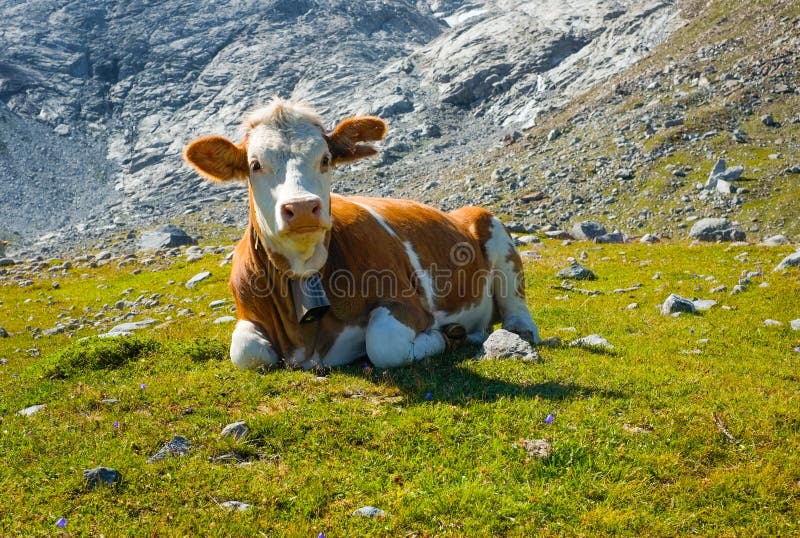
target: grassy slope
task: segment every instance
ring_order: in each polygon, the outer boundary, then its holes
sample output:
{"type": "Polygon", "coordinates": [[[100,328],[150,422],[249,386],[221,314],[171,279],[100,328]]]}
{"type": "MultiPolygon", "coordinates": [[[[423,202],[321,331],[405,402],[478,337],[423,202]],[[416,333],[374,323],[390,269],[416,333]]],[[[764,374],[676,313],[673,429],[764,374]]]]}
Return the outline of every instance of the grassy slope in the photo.
{"type": "Polygon", "coordinates": [[[800,401],[797,390],[800,337],[786,322],[799,317],[800,272],[772,273],[771,269],[789,250],[750,246],[624,245],[559,244],[547,242],[538,260],[525,262],[531,307],[544,335],[569,339],[597,331],[617,346],[614,354],[567,348],[542,349],[543,363],[469,360],[474,349],[385,373],[358,364],[322,378],[307,372],[277,371],[262,375],[238,371],[214,349],[217,360],[192,361],[187,345],[199,337],[227,341],[232,326],[211,325],[208,301],[226,296],[225,273],[213,257],[130,274],[134,267],[73,270],[53,291],[47,279],[25,289],[2,281],[0,318],[13,337],[0,340],[0,356],[9,360],[0,370],[0,535],[56,535],[56,520],[66,516],[69,535],[200,535],[385,536],[552,535],[642,534],[787,535],[800,532],[800,401]],[[114,302],[127,287],[191,299],[195,315],[144,332],[160,341],[164,349],[110,370],[80,369],[67,379],[49,379],[45,374],[57,360],[55,352],[96,330],[80,330],[72,341],[63,335],[32,339],[24,326],[53,326],[59,311],[114,302]],[[765,269],[744,294],[715,296],[723,305],[699,316],[661,317],[655,308],[671,292],[706,298],[720,282],[732,288],[744,270],[765,269]],[[552,289],[555,271],[584,249],[600,279],[584,286],[605,291],[643,283],[636,292],[589,297],[552,289]],[[121,488],[85,491],[81,470],[100,465],[116,467],[125,476],[121,488]],[[175,433],[188,437],[194,446],[189,456],[148,465],[145,460],[175,433]],[[546,461],[530,461],[519,446],[519,439],[549,438],[555,451],[546,461]],[[253,431],[243,444],[218,438],[222,425],[245,419],[253,431]],[[385,520],[356,519],[348,514],[366,504],[378,505],[391,515],[385,520]],[[711,412],[720,412],[742,446],[729,444],[713,425],[711,412]],[[209,462],[209,458],[233,451],[255,460],[244,466],[209,462]],[[215,275],[190,292],[178,284],[205,267],[215,275]],[[215,505],[231,498],[256,505],[249,513],[230,513],[215,505]],[[17,410],[41,402],[48,406],[30,419],[15,415],[17,410]],[[652,428],[652,433],[630,433],[624,424],[652,428]],[[762,326],[767,317],[785,322],[780,328],[762,326]],[[543,420],[551,412],[556,418],[549,426],[543,420]],[[32,347],[43,357],[30,357],[32,347]]]}

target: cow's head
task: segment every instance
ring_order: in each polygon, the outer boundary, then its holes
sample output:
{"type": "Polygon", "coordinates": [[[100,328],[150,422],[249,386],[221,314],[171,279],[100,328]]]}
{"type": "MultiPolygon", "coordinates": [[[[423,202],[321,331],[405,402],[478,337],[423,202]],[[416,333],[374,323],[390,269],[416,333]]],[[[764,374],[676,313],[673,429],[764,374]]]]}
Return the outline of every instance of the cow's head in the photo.
{"type": "Polygon", "coordinates": [[[344,119],[332,132],[326,132],[318,115],[307,104],[275,99],[269,105],[250,114],[245,123],[245,137],[237,145],[223,137],[211,136],[192,141],[185,149],[184,158],[202,174],[214,181],[248,179],[251,214],[262,245],[295,277],[307,276],[319,271],[327,260],[327,238],[331,226],[330,203],[331,167],[377,154],[377,150],[368,143],[382,139],[387,131],[385,121],[375,117],[359,117],[344,119]]]}

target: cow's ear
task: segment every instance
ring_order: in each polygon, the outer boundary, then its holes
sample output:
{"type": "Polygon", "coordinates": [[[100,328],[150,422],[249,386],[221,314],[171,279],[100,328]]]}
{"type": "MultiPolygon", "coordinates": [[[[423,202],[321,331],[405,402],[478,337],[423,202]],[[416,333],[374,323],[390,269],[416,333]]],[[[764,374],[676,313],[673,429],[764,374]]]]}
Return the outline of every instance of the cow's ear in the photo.
{"type": "Polygon", "coordinates": [[[227,181],[233,179],[246,179],[249,175],[249,169],[247,159],[247,147],[244,141],[237,145],[222,136],[209,136],[194,140],[187,145],[184,152],[184,159],[204,176],[214,181],[227,181]]]}
{"type": "Polygon", "coordinates": [[[326,137],[334,165],[347,163],[379,153],[369,142],[378,141],[386,137],[387,127],[385,121],[377,117],[369,116],[346,118],[330,133],[326,137]]]}

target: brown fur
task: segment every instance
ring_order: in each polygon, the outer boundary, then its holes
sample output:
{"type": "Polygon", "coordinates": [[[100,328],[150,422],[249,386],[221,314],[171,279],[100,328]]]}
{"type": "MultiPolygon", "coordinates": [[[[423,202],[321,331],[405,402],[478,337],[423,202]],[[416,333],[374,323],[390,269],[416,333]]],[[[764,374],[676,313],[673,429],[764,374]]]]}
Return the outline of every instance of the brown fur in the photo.
{"type": "Polygon", "coordinates": [[[227,181],[233,179],[247,179],[249,175],[249,168],[247,160],[247,148],[246,141],[234,144],[222,136],[209,136],[194,140],[187,146],[184,152],[184,159],[193,166],[204,176],[214,181],[227,181]]]}

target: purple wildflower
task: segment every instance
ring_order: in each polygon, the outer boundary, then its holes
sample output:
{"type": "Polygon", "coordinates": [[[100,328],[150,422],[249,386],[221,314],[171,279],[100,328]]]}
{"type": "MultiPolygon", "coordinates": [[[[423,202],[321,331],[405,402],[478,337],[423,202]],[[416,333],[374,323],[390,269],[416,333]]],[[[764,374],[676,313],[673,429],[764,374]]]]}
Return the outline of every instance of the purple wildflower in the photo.
{"type": "Polygon", "coordinates": [[[14,373],[12,377],[17,378],[19,377],[19,374],[18,373],[14,373]]]}
{"type": "Polygon", "coordinates": [[[56,526],[60,528],[65,528],[67,524],[67,521],[65,517],[62,517],[57,521],[56,526]]]}
{"type": "Polygon", "coordinates": [[[146,385],[145,383],[141,383],[140,385],[140,389],[144,390],[145,388],[146,390],[146,385]]]}
{"type": "Polygon", "coordinates": [[[119,421],[115,421],[113,424],[113,428],[116,429],[120,428],[119,427],[119,421]]]}
{"type": "Polygon", "coordinates": [[[794,351],[800,353],[800,346],[796,347],[795,346],[794,351]]]}
{"type": "Polygon", "coordinates": [[[431,392],[427,392],[425,395],[425,400],[427,401],[431,401],[433,397],[433,395],[431,392]]]}
{"type": "Polygon", "coordinates": [[[324,532],[320,532],[317,538],[326,538],[326,536],[324,532]]]}
{"type": "Polygon", "coordinates": [[[545,418],[545,422],[546,424],[550,424],[552,423],[554,419],[554,415],[551,413],[547,415],[547,417],[545,418]]]}
{"type": "Polygon", "coordinates": [[[7,360],[6,358],[2,358],[1,360],[0,358],[0,364],[5,365],[6,365],[8,361],[7,360]]]}

